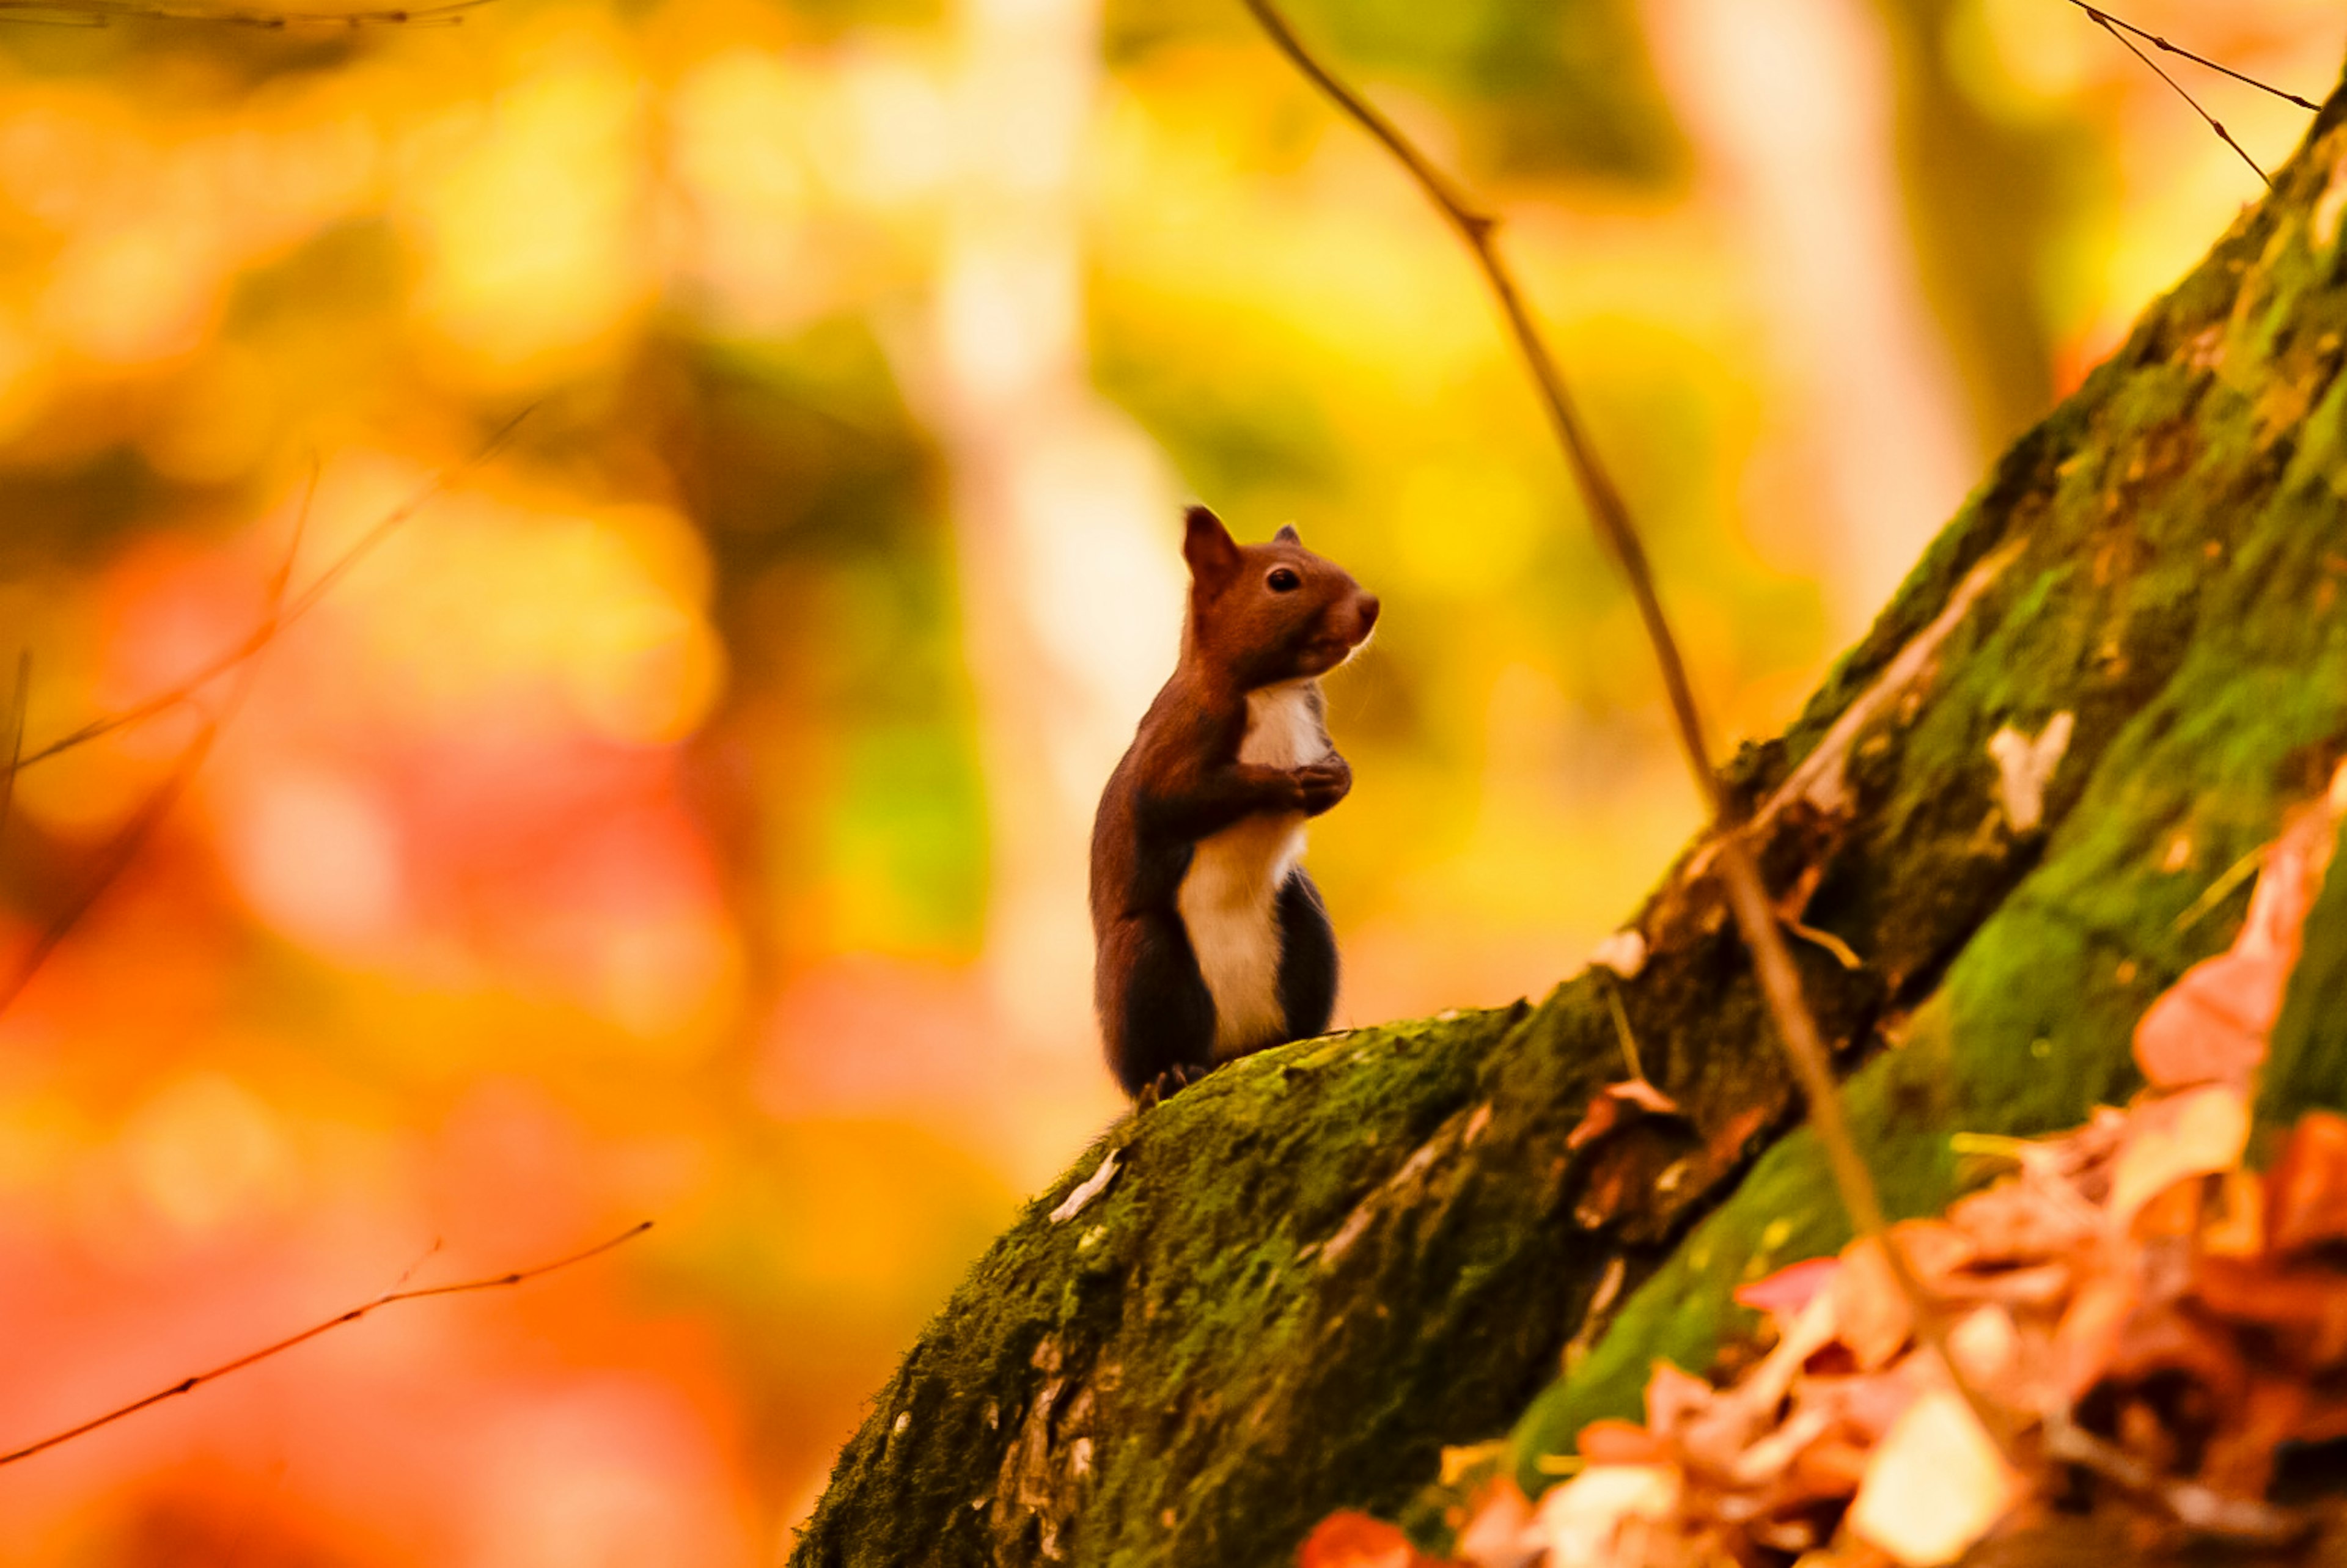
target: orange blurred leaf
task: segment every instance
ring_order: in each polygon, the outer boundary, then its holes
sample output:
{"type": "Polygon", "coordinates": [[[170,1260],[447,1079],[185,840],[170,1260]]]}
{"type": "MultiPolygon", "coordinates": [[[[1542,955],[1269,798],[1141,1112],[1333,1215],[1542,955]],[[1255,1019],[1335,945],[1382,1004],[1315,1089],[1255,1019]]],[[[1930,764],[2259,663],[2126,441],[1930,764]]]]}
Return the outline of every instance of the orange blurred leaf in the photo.
{"type": "Polygon", "coordinates": [[[2267,1179],[2267,1228],[2272,1247],[2280,1252],[2297,1251],[2322,1242],[2347,1239],[2347,1118],[2329,1111],[2307,1112],[2292,1132],[2267,1179]]]}
{"type": "Polygon", "coordinates": [[[2239,1163],[2250,1130],[2249,1108],[2243,1090],[2231,1084],[2211,1084],[2138,1107],[2114,1163],[2106,1222],[2112,1234],[2125,1234],[2145,1204],[2178,1182],[2227,1170],[2239,1163]]]}
{"type": "Polygon", "coordinates": [[[1668,1456],[1668,1445],[1648,1429],[1624,1420],[1609,1419],[1594,1421],[1583,1429],[1576,1440],[1577,1450],[1589,1465],[1628,1465],[1662,1463],[1668,1456]]]}
{"type": "Polygon", "coordinates": [[[2246,1082],[2265,1060],[2268,1036],[2279,1014],[2290,977],[2300,956],[2304,921],[2321,887],[2336,821],[2327,798],[2299,812],[2267,854],[2242,928],[2227,952],[2195,966],[2146,1011],[2136,1030],[2135,1058],[2152,1086],[2170,1089],[2213,1081],[2246,1082]]]}
{"type": "Polygon", "coordinates": [[[1512,1479],[1502,1478],[1483,1491],[1473,1504],[1469,1523],[1459,1533],[1456,1549],[1460,1557],[1475,1568],[1530,1568],[1542,1553],[1538,1542],[1527,1537],[1533,1512],[1532,1503],[1512,1479]]]}
{"type": "Polygon", "coordinates": [[[1307,1539],[1298,1556],[1298,1568],[1425,1568],[1440,1561],[1422,1556],[1398,1527],[1355,1511],[1344,1511],[1325,1518],[1307,1539]]]}
{"type": "Polygon", "coordinates": [[[1788,1266],[1759,1280],[1737,1286],[1732,1297],[1738,1305],[1774,1314],[1797,1314],[1818,1292],[1829,1286],[1841,1264],[1838,1257],[1822,1257],[1805,1260],[1788,1266]]]}

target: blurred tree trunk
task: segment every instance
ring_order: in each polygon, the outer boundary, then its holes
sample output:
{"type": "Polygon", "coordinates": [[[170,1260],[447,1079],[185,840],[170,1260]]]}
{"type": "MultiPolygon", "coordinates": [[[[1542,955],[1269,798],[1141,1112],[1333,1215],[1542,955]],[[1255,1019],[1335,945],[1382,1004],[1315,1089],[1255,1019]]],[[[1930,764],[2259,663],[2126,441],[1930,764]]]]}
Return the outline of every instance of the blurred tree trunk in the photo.
{"type": "MultiPolygon", "coordinates": [[[[1539,1004],[1358,1031],[1253,1057],[1107,1133],[982,1259],[877,1397],[797,1547],[795,1563],[1280,1563],[1331,1508],[1399,1509],[1440,1470],[1440,1449],[1509,1431],[1527,1485],[1589,1417],[1633,1409],[1654,1356],[1701,1368],[1738,1317],[1726,1295],[1739,1278],[1839,1244],[1844,1230],[1700,845],[1681,857],[1615,948],[1619,969],[1584,970],[1539,1004]],[[1626,1032],[1650,1076],[1686,1110],[1577,1139],[1593,1092],[1623,1076],[1626,1032]]],[[[2246,888],[2226,876],[2347,748],[2347,298],[2339,234],[2347,199],[2347,106],[2335,97],[2267,201],[2245,216],[2084,389],[2014,446],[1785,735],[1739,754],[1727,774],[1788,915],[1824,936],[1802,949],[1809,995],[1849,1072],[1846,1092],[1895,1209],[1936,1208],[1957,1180],[1948,1132],[2048,1131],[2133,1088],[2127,1036],[2143,1006],[2238,925],[2246,888]]],[[[2347,1096],[2347,1056],[2306,997],[2293,997],[2267,1094],[2270,1116],[2347,1096]]],[[[2317,910],[2303,983],[2347,969],[2347,896],[2317,910]]]]}

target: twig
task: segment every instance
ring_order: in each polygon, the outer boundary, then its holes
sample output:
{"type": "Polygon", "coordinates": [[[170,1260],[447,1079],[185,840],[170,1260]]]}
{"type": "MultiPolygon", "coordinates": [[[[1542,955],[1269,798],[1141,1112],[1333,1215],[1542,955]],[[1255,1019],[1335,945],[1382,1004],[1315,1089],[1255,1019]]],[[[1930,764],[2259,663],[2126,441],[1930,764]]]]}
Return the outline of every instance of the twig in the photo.
{"type": "Polygon", "coordinates": [[[368,26],[457,26],[465,19],[463,14],[488,4],[491,0],[459,0],[417,7],[386,7],[348,11],[311,13],[250,8],[218,8],[125,0],[0,0],[0,21],[102,27],[120,19],[211,23],[274,32],[303,27],[341,27],[354,29],[368,26]]]}
{"type": "Polygon", "coordinates": [[[0,1014],[6,1013],[56,950],[137,856],[161,821],[167,816],[206,759],[220,730],[219,720],[206,724],[164,779],[108,843],[94,875],[52,919],[0,982],[0,1014]]]}
{"type": "MultiPolygon", "coordinates": [[[[180,683],[120,713],[93,722],[23,756],[13,771],[30,767],[75,747],[138,723],[188,702],[206,685],[255,655],[281,630],[310,611],[330,589],[407,520],[503,448],[535,408],[535,405],[508,420],[475,456],[438,477],[380,520],[277,614],[263,620],[251,634],[180,683]]],[[[318,480],[313,466],[309,494],[313,498],[318,480]]]]}
{"type": "Polygon", "coordinates": [[[439,1286],[396,1289],[295,1334],[205,1371],[193,1374],[167,1388],[57,1433],[0,1455],[0,1467],[27,1459],[294,1348],[333,1329],[358,1320],[386,1306],[431,1297],[466,1294],[515,1286],[573,1266],[612,1250],[651,1229],[653,1222],[648,1220],[589,1248],[546,1264],[490,1277],[439,1286]]]}
{"type": "MultiPolygon", "coordinates": [[[[256,658],[245,664],[219,711],[181,754],[169,774],[107,845],[96,873],[52,919],[0,984],[0,1015],[5,1015],[71,932],[130,864],[206,761],[221,728],[249,696],[260,663],[256,658]]],[[[255,654],[268,646],[289,615],[284,595],[303,541],[317,485],[318,470],[314,465],[283,560],[272,578],[268,610],[252,645],[255,654]]],[[[11,784],[22,763],[11,766],[6,781],[11,784]]]]}
{"type": "Polygon", "coordinates": [[[2083,0],[2068,0],[2106,29],[2117,29],[2150,43],[2158,50],[2179,56],[2305,109],[2318,113],[2321,106],[2305,97],[2274,86],[2180,46],[2161,36],[2129,23],[2083,0]]]}
{"type": "Polygon", "coordinates": [[[2080,5],[2090,19],[2137,56],[2144,65],[2154,72],[2207,123],[2216,135],[2245,162],[2270,190],[2272,179],[2223,125],[2132,40],[2113,18],[2090,5],[2080,5]]]}
{"type": "Polygon", "coordinates": [[[2288,1546],[2311,1533],[2318,1522],[2311,1516],[2255,1499],[2235,1496],[2188,1480],[2163,1475],[2144,1460],[2076,1426],[2068,1409],[2055,1409],[2045,1419],[2045,1450],[2047,1458],[2088,1471],[2138,1499],[2156,1505],[2186,1528],[2210,1539],[2267,1548],[2288,1546]]]}
{"type": "Polygon", "coordinates": [[[1794,935],[1830,954],[1844,969],[1855,972],[1864,968],[1863,960],[1849,944],[1835,934],[1787,917],[1784,920],[1785,927],[1794,935]]]}
{"type": "Polygon", "coordinates": [[[2242,856],[2212,882],[2171,924],[2171,932],[2180,935],[2206,917],[2259,869],[2272,845],[2269,843],[2260,845],[2242,856]]]}
{"type": "Polygon", "coordinates": [[[29,701],[31,654],[29,648],[20,651],[16,678],[7,722],[7,740],[8,762],[5,773],[0,773],[0,830],[5,830],[13,803],[13,784],[22,757],[25,720],[29,701]]]}
{"type": "Polygon", "coordinates": [[[1641,1054],[1620,996],[1622,982],[1616,978],[1604,984],[1604,989],[1629,1076],[1633,1081],[1645,1081],[1641,1054]]]}
{"type": "Polygon", "coordinates": [[[1492,292],[1534,380],[1593,522],[1624,573],[1661,673],[1682,750],[1712,822],[1717,862],[1739,930],[1754,959],[1762,991],[1854,1228],[1879,1240],[1887,1265],[1925,1343],[1934,1351],[1985,1430],[2008,1450],[2011,1438],[2001,1417],[1970,1385],[1947,1352],[1943,1325],[1890,1231],[1879,1194],[1844,1116],[1830,1062],[1761,879],[1711,761],[1705,726],[1676,639],[1671,630],[1634,520],[1573,406],[1557,364],[1532,317],[1495,241],[1496,219],[1481,211],[1381,113],[1312,54],[1271,0],[1241,0],[1279,50],[1342,111],[1394,154],[1466,243],[1492,292]]]}

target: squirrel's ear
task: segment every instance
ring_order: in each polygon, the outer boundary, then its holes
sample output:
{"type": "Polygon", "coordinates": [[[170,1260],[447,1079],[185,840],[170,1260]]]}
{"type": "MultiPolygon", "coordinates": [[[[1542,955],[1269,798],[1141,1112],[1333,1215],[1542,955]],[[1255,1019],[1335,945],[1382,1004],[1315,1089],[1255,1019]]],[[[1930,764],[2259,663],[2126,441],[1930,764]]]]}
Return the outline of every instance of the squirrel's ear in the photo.
{"type": "Polygon", "coordinates": [[[1281,527],[1274,537],[1274,542],[1300,547],[1302,542],[1293,524],[1281,527]]]}
{"type": "Polygon", "coordinates": [[[1236,574],[1241,561],[1239,548],[1219,518],[1204,506],[1192,506],[1186,509],[1183,553],[1195,582],[1215,588],[1236,574]]]}

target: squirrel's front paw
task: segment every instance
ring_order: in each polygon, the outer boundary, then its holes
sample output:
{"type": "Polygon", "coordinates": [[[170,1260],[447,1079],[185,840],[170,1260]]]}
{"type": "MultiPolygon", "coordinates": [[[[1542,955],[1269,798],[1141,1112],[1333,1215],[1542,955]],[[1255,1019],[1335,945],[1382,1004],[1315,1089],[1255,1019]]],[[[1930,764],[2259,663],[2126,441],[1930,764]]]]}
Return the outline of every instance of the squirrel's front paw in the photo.
{"type": "Polygon", "coordinates": [[[1293,775],[1296,783],[1302,809],[1308,815],[1317,815],[1329,810],[1349,793],[1353,777],[1349,766],[1340,755],[1332,751],[1326,758],[1296,770],[1293,775]]]}

